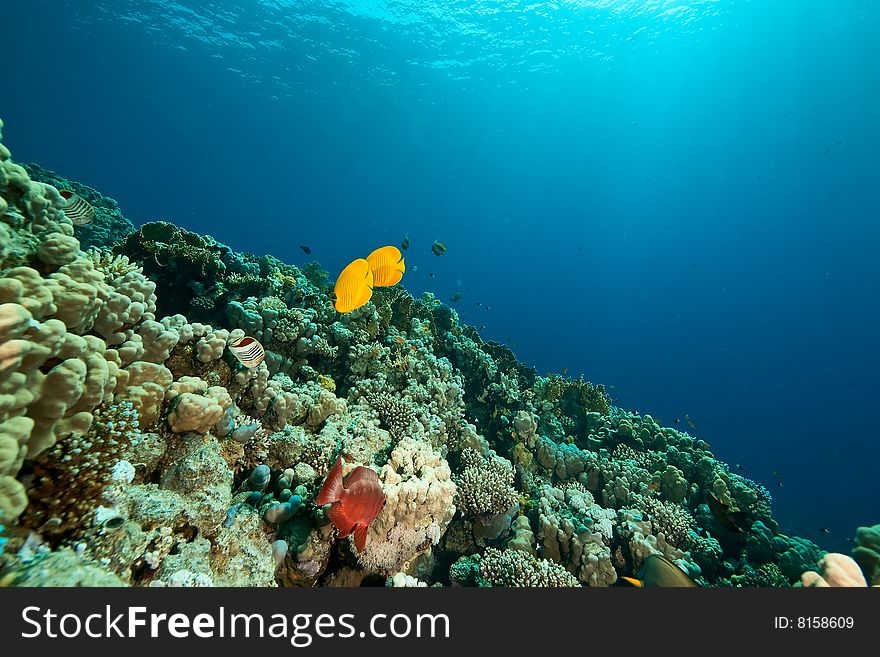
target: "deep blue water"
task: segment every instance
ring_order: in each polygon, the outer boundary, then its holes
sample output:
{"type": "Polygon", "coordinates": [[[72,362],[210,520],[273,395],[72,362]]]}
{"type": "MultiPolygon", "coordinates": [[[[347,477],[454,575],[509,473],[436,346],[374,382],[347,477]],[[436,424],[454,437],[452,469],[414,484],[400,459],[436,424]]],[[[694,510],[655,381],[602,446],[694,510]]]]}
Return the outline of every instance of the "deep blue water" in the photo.
{"type": "Polygon", "coordinates": [[[563,370],[608,385],[619,406],[660,417],[668,424],[688,413],[718,456],[769,487],[782,528],[844,552],[856,525],[880,523],[877,506],[880,289],[880,199],[877,181],[880,146],[880,5],[870,0],[575,0],[570,2],[250,0],[225,1],[5,0],[0,7],[0,38],[6,50],[0,102],[6,143],[18,161],[33,161],[112,195],[136,224],[161,218],[216,237],[232,247],[303,264],[302,243],[333,275],[350,260],[411,234],[404,285],[414,293],[431,289],[443,299],[460,290],[459,313],[542,372],[563,370]],[[438,259],[428,249],[435,238],[446,242],[449,254],[438,259]]]}

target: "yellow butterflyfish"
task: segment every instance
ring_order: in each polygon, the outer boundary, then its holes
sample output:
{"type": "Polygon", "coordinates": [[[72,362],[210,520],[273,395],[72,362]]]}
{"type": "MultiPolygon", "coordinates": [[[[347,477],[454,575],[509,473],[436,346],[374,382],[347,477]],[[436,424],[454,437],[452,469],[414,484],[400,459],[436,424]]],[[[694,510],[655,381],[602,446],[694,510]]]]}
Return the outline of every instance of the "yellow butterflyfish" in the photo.
{"type": "Polygon", "coordinates": [[[350,312],[366,304],[372,297],[374,280],[370,265],[366,259],[356,259],[343,269],[334,286],[335,301],[334,306],[337,311],[343,313],[350,312]]]}
{"type": "Polygon", "coordinates": [[[373,275],[373,283],[374,287],[380,287],[393,286],[400,282],[405,271],[405,266],[404,259],[399,249],[394,246],[384,246],[372,252],[367,258],[371,270],[373,275]]]}

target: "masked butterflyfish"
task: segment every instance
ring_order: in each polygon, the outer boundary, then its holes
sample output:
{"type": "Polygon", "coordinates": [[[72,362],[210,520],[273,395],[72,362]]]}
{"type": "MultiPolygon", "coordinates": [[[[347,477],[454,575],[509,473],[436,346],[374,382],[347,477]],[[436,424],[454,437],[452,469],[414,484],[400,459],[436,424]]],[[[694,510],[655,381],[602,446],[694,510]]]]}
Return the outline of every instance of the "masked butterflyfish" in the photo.
{"type": "Polygon", "coordinates": [[[248,368],[252,369],[257,367],[264,360],[265,352],[260,342],[251,337],[247,336],[233,342],[228,345],[230,350],[239,361],[248,368]]]}
{"type": "Polygon", "coordinates": [[[400,282],[405,271],[405,266],[404,259],[399,249],[394,246],[384,246],[374,251],[366,258],[373,275],[373,287],[380,287],[392,286],[400,282]]]}
{"type": "Polygon", "coordinates": [[[373,291],[373,274],[367,259],[357,259],[344,268],[337,280],[334,288],[335,300],[334,306],[337,311],[343,313],[350,312],[366,304],[371,298],[373,291]]]}
{"type": "Polygon", "coordinates": [[[638,574],[637,578],[623,577],[621,578],[638,587],[698,587],[692,578],[673,562],[659,554],[651,554],[646,557],[638,574]]]}
{"type": "Polygon", "coordinates": [[[95,210],[93,206],[80,196],[68,190],[59,190],[60,195],[67,201],[63,209],[64,214],[69,218],[74,225],[85,225],[90,223],[95,217],[95,210]]]}

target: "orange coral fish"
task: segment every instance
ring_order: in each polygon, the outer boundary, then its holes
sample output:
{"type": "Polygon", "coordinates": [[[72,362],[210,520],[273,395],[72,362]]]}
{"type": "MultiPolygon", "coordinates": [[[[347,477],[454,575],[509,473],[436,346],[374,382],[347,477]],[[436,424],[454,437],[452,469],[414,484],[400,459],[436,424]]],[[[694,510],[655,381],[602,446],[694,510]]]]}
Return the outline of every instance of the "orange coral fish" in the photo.
{"type": "Polygon", "coordinates": [[[69,218],[74,225],[85,225],[90,223],[95,217],[95,210],[93,206],[80,196],[69,190],[59,190],[59,194],[67,201],[63,209],[64,214],[69,218]]]}
{"type": "Polygon", "coordinates": [[[359,465],[343,481],[342,470],[343,461],[340,456],[336,461],[321,488],[315,500],[316,506],[331,505],[327,512],[330,519],[339,532],[339,538],[344,538],[353,533],[355,546],[358,552],[363,552],[366,546],[368,527],[385,506],[385,496],[375,471],[359,465]]]}
{"type": "Polygon", "coordinates": [[[371,270],[373,274],[374,287],[383,287],[396,285],[402,278],[405,271],[405,262],[400,250],[394,246],[384,246],[372,252],[367,258],[371,270]]]}
{"type": "Polygon", "coordinates": [[[366,304],[372,296],[374,283],[373,274],[367,259],[357,259],[344,268],[336,282],[334,289],[335,300],[334,306],[337,311],[343,313],[350,312],[366,304]]]}
{"type": "Polygon", "coordinates": [[[406,341],[403,337],[399,336],[395,336],[394,339],[395,342],[400,345],[405,345],[406,341]]]}
{"type": "Polygon", "coordinates": [[[260,342],[253,338],[247,336],[229,344],[229,349],[233,354],[242,364],[251,369],[256,368],[264,360],[265,352],[260,342]]]}

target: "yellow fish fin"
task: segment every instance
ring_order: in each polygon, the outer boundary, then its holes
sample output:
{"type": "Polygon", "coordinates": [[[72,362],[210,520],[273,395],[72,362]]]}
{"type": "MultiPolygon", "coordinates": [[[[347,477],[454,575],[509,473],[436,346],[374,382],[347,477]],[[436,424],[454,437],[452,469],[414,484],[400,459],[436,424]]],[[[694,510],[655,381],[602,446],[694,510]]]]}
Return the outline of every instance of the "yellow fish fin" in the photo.
{"type": "Polygon", "coordinates": [[[621,577],[621,580],[622,579],[637,587],[642,587],[644,586],[643,582],[635,578],[627,577],[621,577]]]}

